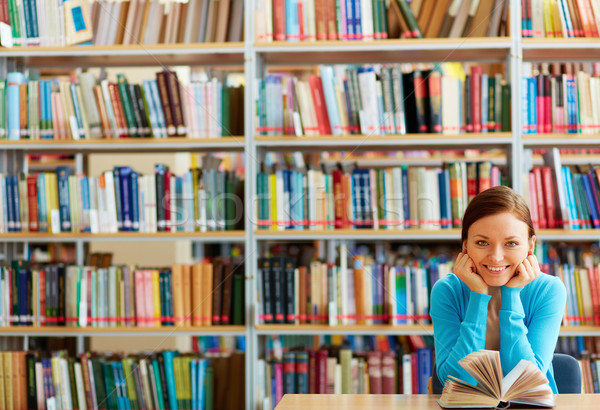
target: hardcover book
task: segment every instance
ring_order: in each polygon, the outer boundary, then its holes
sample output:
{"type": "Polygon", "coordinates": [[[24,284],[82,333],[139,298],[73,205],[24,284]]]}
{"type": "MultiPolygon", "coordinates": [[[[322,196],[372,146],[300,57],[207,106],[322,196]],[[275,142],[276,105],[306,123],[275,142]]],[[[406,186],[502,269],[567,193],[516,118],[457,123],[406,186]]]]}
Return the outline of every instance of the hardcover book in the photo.
{"type": "Polygon", "coordinates": [[[441,398],[437,402],[444,408],[505,408],[513,404],[521,404],[530,406],[549,407],[554,407],[554,396],[545,376],[532,362],[522,359],[504,378],[502,370],[499,351],[481,350],[465,356],[459,363],[477,382],[476,387],[451,375],[444,387],[441,398]]]}

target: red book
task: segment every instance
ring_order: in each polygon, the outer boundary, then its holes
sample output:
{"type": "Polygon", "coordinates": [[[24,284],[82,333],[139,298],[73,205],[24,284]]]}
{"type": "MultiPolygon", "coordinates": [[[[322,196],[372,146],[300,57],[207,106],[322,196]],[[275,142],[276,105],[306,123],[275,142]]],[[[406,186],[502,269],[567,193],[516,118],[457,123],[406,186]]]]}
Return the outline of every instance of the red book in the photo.
{"type": "Polygon", "coordinates": [[[547,219],[546,212],[544,204],[544,199],[542,178],[541,173],[541,167],[534,167],[533,171],[535,179],[535,183],[537,188],[535,192],[534,192],[537,197],[538,216],[539,228],[542,229],[547,229],[547,219]]]}
{"type": "Polygon", "coordinates": [[[320,77],[311,74],[308,78],[308,82],[311,90],[311,94],[316,115],[320,135],[331,135],[331,129],[327,112],[323,89],[320,77]]]}
{"type": "Polygon", "coordinates": [[[543,192],[545,207],[547,223],[547,228],[552,229],[557,228],[556,218],[555,197],[552,173],[550,167],[545,166],[541,168],[541,177],[543,184],[543,192]]]}
{"type": "Polygon", "coordinates": [[[108,87],[112,104],[116,123],[118,131],[119,138],[129,138],[128,128],[125,117],[124,111],[120,94],[117,84],[113,83],[109,83],[108,87]]]}
{"type": "Polygon", "coordinates": [[[317,394],[317,354],[315,350],[311,349],[308,352],[308,394],[317,394]]]}
{"type": "Polygon", "coordinates": [[[419,393],[418,388],[418,358],[417,353],[412,353],[410,354],[411,358],[411,362],[412,388],[412,394],[417,394],[419,393]]]}
{"type": "Polygon", "coordinates": [[[382,357],[381,369],[382,377],[382,394],[396,394],[395,385],[395,357],[393,351],[386,351],[388,352],[383,352],[382,357]]]}
{"type": "Polygon", "coordinates": [[[315,14],[316,32],[317,40],[327,40],[327,25],[326,0],[314,0],[315,14]]]}
{"type": "Polygon", "coordinates": [[[543,75],[539,74],[536,79],[537,85],[536,107],[537,115],[537,133],[543,133],[545,129],[545,101],[544,92],[543,75]]]}
{"type": "Polygon", "coordinates": [[[299,278],[299,287],[298,294],[299,299],[298,303],[299,309],[298,319],[300,324],[307,324],[307,318],[306,314],[307,304],[307,268],[304,266],[298,266],[299,278]]]}
{"type": "Polygon", "coordinates": [[[37,175],[27,175],[27,193],[28,203],[29,225],[29,231],[34,232],[38,232],[39,230],[38,209],[37,194],[37,175]]]}
{"type": "Polygon", "coordinates": [[[529,194],[529,199],[530,203],[529,203],[531,214],[532,222],[535,229],[539,229],[539,222],[537,200],[537,188],[533,171],[528,174],[529,194]]]}
{"type": "Polygon", "coordinates": [[[162,202],[159,206],[163,206],[165,210],[164,215],[165,213],[165,231],[173,231],[177,228],[175,226],[171,226],[171,178],[172,174],[170,170],[165,170],[164,175],[164,194],[162,202]]]}
{"type": "Polygon", "coordinates": [[[473,128],[473,132],[477,133],[481,131],[481,78],[483,70],[481,66],[473,66],[471,69],[471,115],[473,128]]]}
{"type": "Polygon", "coordinates": [[[337,230],[343,228],[347,221],[344,220],[344,199],[343,180],[342,182],[343,175],[341,170],[337,169],[332,172],[333,187],[334,201],[334,210],[335,226],[337,230]]]}
{"type": "Polygon", "coordinates": [[[552,103],[550,75],[543,75],[544,100],[544,108],[545,112],[544,115],[545,119],[544,126],[544,133],[552,133],[552,103]]]}
{"type": "Polygon", "coordinates": [[[367,353],[367,363],[369,379],[369,394],[383,394],[382,377],[382,353],[379,351],[371,351],[367,353]]]}
{"type": "Polygon", "coordinates": [[[320,350],[316,352],[317,373],[316,374],[316,394],[327,394],[327,362],[328,354],[327,350],[320,350]]]}
{"type": "Polygon", "coordinates": [[[44,269],[40,269],[38,273],[39,277],[38,282],[39,280],[39,298],[40,306],[38,314],[39,320],[39,326],[46,326],[46,274],[44,269]]]}
{"type": "Polygon", "coordinates": [[[286,41],[286,31],[285,0],[273,0],[272,5],[273,32],[273,39],[276,41],[286,41]]]}

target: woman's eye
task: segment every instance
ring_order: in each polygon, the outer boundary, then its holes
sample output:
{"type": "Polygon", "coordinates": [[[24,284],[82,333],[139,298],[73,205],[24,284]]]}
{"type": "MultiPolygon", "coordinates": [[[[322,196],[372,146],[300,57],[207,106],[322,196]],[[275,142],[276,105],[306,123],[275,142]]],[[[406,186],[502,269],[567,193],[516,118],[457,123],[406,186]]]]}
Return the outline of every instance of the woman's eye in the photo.
{"type": "Polygon", "coordinates": [[[487,242],[482,240],[480,240],[475,243],[479,246],[483,246],[487,245],[487,242]]]}
{"type": "Polygon", "coordinates": [[[509,247],[513,247],[518,246],[518,243],[513,241],[510,241],[509,243],[508,241],[506,245],[509,247]]]}

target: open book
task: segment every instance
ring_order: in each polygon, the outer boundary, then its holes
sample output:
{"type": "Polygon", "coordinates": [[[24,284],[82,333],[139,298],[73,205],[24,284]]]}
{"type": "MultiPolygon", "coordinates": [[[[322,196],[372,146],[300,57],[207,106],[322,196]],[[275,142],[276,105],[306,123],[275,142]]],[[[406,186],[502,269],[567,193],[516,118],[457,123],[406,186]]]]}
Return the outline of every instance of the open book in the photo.
{"type": "Polygon", "coordinates": [[[505,408],[512,404],[521,404],[544,407],[554,407],[554,395],[545,376],[532,362],[522,359],[503,379],[499,351],[481,350],[477,352],[473,352],[458,362],[478,383],[476,387],[450,375],[443,389],[441,397],[438,402],[443,408],[466,408],[470,407],[505,408]]]}

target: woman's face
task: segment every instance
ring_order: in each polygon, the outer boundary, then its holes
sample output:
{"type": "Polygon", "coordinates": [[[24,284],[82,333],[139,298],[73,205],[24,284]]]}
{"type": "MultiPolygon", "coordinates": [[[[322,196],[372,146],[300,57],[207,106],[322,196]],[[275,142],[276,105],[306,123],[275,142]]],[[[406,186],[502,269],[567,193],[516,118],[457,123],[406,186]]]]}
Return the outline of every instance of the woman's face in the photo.
{"type": "Polygon", "coordinates": [[[478,220],[469,227],[467,239],[463,244],[463,248],[473,261],[477,272],[489,286],[503,286],[513,277],[517,268],[534,248],[535,236],[529,242],[528,237],[528,227],[526,223],[516,218],[513,214],[506,212],[485,217],[478,220]]]}

